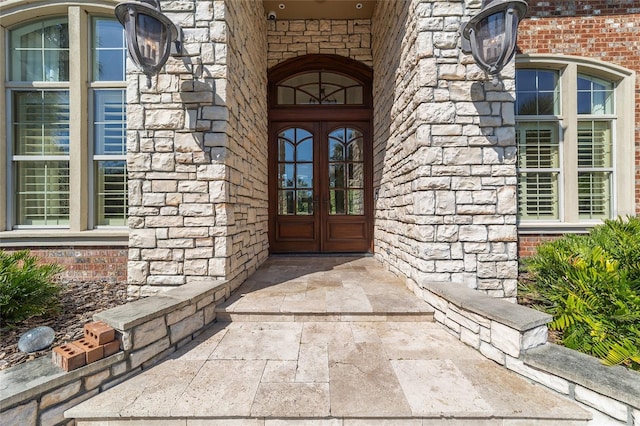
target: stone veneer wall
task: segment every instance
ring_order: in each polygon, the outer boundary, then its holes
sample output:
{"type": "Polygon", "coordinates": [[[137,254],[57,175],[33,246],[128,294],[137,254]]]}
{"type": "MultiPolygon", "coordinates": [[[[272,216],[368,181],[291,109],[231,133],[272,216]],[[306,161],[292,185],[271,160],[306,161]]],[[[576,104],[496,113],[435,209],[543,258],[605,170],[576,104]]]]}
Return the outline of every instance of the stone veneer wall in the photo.
{"type": "Polygon", "coordinates": [[[351,58],[372,67],[371,34],[371,20],[322,20],[277,20],[268,22],[268,64],[269,68],[288,59],[309,54],[333,54],[351,58]]]}
{"type": "Polygon", "coordinates": [[[266,93],[265,60],[260,57],[260,50],[264,51],[262,5],[258,0],[250,2],[185,0],[181,1],[162,1],[162,10],[183,28],[185,56],[169,59],[163,73],[154,78],[152,87],[147,89],[145,77],[134,71],[128,73],[128,162],[130,195],[129,224],[130,228],[128,276],[131,293],[151,294],[190,282],[229,279],[238,281],[266,257],[266,137],[266,93]]]}
{"type": "Polygon", "coordinates": [[[228,230],[227,253],[229,261],[227,277],[235,287],[255,271],[268,256],[268,123],[267,100],[267,57],[266,20],[261,0],[242,1],[226,0],[227,41],[227,77],[226,98],[229,114],[226,147],[215,148],[225,159],[229,172],[229,200],[227,206],[228,230]]]}
{"type": "Polygon", "coordinates": [[[500,84],[495,86],[474,63],[471,57],[461,53],[458,30],[463,17],[477,13],[481,1],[451,2],[412,0],[377,3],[373,18],[374,90],[374,154],[374,186],[378,194],[376,203],[375,242],[376,255],[394,270],[406,277],[411,287],[426,281],[459,282],[493,296],[513,299],[516,293],[517,263],[515,136],[513,66],[508,66],[500,84]]]}

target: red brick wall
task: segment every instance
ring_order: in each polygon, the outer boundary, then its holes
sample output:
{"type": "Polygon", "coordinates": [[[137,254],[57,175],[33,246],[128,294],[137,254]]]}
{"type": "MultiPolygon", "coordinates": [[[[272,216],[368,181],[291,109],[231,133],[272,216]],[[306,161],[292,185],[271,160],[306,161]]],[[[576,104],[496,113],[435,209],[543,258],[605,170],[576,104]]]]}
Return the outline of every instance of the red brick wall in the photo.
{"type": "Polygon", "coordinates": [[[538,17],[561,16],[587,16],[610,15],[616,15],[640,13],[640,2],[636,0],[546,0],[542,1],[536,0],[529,0],[529,15],[538,17]]]}
{"type": "MultiPolygon", "coordinates": [[[[635,93],[636,105],[635,146],[636,182],[635,186],[636,214],[640,216],[640,1],[630,0],[577,1],[573,0],[549,1],[529,0],[529,17],[521,23],[518,33],[518,48],[521,53],[559,54],[589,57],[623,66],[638,73],[635,93]]],[[[548,239],[532,235],[521,237],[519,252],[521,256],[530,255],[534,250],[535,242],[548,239]]]]}
{"type": "MultiPolygon", "coordinates": [[[[39,257],[45,263],[57,263],[63,265],[66,270],[61,277],[66,280],[73,281],[106,280],[110,282],[127,282],[127,274],[128,247],[80,247],[41,247],[29,249],[32,255],[39,257]]],[[[9,253],[19,249],[4,249],[9,253]]]]}
{"type": "Polygon", "coordinates": [[[518,240],[519,257],[530,257],[536,253],[536,248],[542,243],[555,240],[561,237],[563,235],[519,235],[518,240]]]}

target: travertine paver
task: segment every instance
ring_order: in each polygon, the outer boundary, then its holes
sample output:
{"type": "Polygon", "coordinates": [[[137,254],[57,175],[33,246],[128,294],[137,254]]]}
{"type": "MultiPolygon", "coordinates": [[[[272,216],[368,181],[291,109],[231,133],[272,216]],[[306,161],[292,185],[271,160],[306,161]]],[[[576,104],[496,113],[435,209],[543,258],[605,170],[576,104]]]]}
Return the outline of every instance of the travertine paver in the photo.
{"type": "Polygon", "coordinates": [[[70,415],[81,418],[132,418],[177,420],[190,425],[229,425],[374,426],[450,424],[515,424],[548,420],[550,425],[568,419],[580,424],[588,415],[574,404],[520,378],[461,343],[433,321],[390,321],[385,310],[400,308],[404,300],[409,309],[427,309],[390,274],[379,267],[373,259],[320,258],[314,268],[307,259],[293,258],[288,267],[278,259],[271,261],[241,288],[241,295],[228,304],[227,309],[242,307],[250,313],[253,300],[264,310],[255,312],[278,320],[219,322],[160,364],[72,409],[70,415]],[[320,304],[323,315],[296,315],[296,320],[282,320],[310,300],[320,304]],[[385,305],[383,289],[387,284],[392,303],[385,305]],[[326,274],[329,284],[326,288],[321,285],[326,274]],[[358,321],[347,321],[351,311],[358,321]]]}
{"type": "Polygon", "coordinates": [[[283,413],[287,413],[286,417],[328,417],[330,414],[329,391],[329,383],[261,383],[256,394],[252,407],[251,415],[254,417],[280,417],[283,413]]]}
{"type": "Polygon", "coordinates": [[[373,343],[357,343],[352,340],[341,343],[333,343],[330,347],[331,414],[338,417],[402,417],[411,415],[411,410],[398,379],[380,346],[373,343]]]}
{"type": "Polygon", "coordinates": [[[482,417],[491,413],[492,407],[481,396],[479,391],[457,368],[453,361],[448,359],[421,359],[419,360],[393,360],[391,363],[411,407],[412,414],[416,416],[429,416],[437,413],[448,417],[455,416],[473,416],[482,417]]]}
{"type": "Polygon", "coordinates": [[[334,314],[393,313],[431,313],[429,306],[410,294],[401,280],[391,273],[381,268],[379,262],[372,258],[347,257],[305,258],[271,258],[263,266],[260,271],[248,279],[229,300],[218,309],[219,312],[236,313],[253,313],[262,312],[334,314]]]}
{"type": "Polygon", "coordinates": [[[175,402],[176,396],[184,393],[192,382],[204,364],[204,361],[177,360],[168,360],[157,368],[149,371],[149,377],[145,380],[140,382],[140,391],[138,397],[130,404],[123,408],[120,412],[121,416],[148,417],[167,417],[171,415],[171,408],[175,402]]]}
{"type": "Polygon", "coordinates": [[[236,359],[253,360],[257,359],[270,360],[297,360],[299,353],[299,345],[302,328],[302,323],[291,323],[287,322],[277,323],[267,323],[249,322],[247,323],[236,323],[229,327],[228,331],[211,355],[209,359],[236,359]]]}
{"type": "Polygon", "coordinates": [[[452,340],[450,335],[435,324],[419,322],[355,322],[313,322],[297,323],[275,322],[271,323],[229,323],[219,327],[219,332],[188,345],[170,359],[126,382],[97,396],[73,410],[95,410],[107,417],[133,416],[138,417],[198,417],[253,416],[269,418],[314,417],[366,418],[395,417],[400,418],[454,416],[479,418],[496,416],[520,418],[524,415],[552,419],[571,415],[576,412],[576,406],[551,394],[547,390],[529,383],[478,355],[476,351],[452,340]],[[422,334],[422,338],[409,341],[406,337],[422,334]],[[277,340],[269,341],[268,336],[282,338],[283,345],[277,340]],[[208,360],[197,360],[209,352],[208,360]],[[238,357],[246,349],[244,360],[238,357]]]}
{"type": "Polygon", "coordinates": [[[208,361],[204,363],[198,374],[191,382],[186,391],[178,395],[172,394],[175,402],[170,406],[171,417],[193,417],[210,416],[216,417],[235,416],[247,417],[251,415],[251,408],[257,391],[266,362],[265,360],[230,360],[226,359],[208,361]]]}

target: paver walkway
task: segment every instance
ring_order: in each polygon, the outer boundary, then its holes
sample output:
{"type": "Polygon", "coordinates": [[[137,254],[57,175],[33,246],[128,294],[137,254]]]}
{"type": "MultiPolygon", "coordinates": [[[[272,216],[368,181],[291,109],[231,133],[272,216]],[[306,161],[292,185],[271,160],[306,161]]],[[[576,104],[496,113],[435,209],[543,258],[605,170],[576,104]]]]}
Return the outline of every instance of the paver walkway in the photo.
{"type": "Polygon", "coordinates": [[[233,322],[218,322],[169,359],[69,410],[79,425],[117,425],[136,418],[141,424],[166,425],[403,425],[462,424],[475,425],[584,424],[589,415],[576,405],[518,377],[461,343],[432,321],[428,306],[406,290],[401,282],[372,258],[327,257],[276,257],[268,260],[220,310],[219,316],[233,322]]]}

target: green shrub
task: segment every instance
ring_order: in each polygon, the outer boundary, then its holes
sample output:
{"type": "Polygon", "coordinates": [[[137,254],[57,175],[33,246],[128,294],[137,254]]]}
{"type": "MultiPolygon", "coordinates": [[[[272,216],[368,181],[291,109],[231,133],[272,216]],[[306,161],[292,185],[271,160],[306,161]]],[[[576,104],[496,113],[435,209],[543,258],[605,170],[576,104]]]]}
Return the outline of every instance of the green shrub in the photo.
{"type": "Polygon", "coordinates": [[[3,323],[16,323],[32,316],[45,313],[57,308],[59,304],[58,297],[61,287],[53,281],[55,275],[65,270],[62,266],[55,264],[39,264],[37,256],[32,256],[28,250],[24,250],[13,253],[8,253],[0,250],[0,316],[3,323]]]}
{"type": "Polygon", "coordinates": [[[593,229],[588,236],[567,235],[556,241],[542,244],[535,255],[524,261],[531,280],[520,285],[520,291],[538,308],[554,316],[549,328],[561,331],[562,344],[570,348],[599,357],[608,365],[621,364],[640,371],[640,217],[626,219],[609,220],[593,229]]]}

